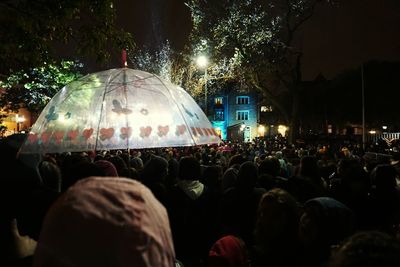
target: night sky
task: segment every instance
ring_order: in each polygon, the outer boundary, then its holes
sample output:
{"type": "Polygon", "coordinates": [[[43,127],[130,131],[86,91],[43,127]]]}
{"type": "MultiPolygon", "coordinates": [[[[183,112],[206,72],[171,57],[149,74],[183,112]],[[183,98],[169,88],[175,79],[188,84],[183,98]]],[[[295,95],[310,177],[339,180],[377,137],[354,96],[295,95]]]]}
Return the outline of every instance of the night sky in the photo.
{"type": "Polygon", "coordinates": [[[138,45],[156,46],[161,43],[164,39],[168,39],[171,43],[172,47],[179,50],[182,49],[187,39],[191,29],[191,24],[190,11],[184,4],[184,0],[148,0],[144,1],[140,0],[116,0],[116,4],[118,20],[119,25],[126,30],[132,33],[138,45]]]}
{"type": "Polygon", "coordinates": [[[321,72],[327,79],[332,78],[343,70],[350,68],[358,68],[361,63],[371,60],[400,61],[400,0],[341,0],[338,7],[329,9],[325,6],[318,8],[316,13],[303,30],[302,38],[304,46],[304,68],[303,73],[305,79],[312,79],[321,72]]]}
{"type": "MultiPolygon", "coordinates": [[[[303,80],[313,79],[321,72],[328,80],[347,69],[359,68],[360,64],[371,60],[394,61],[400,61],[400,0],[341,0],[338,6],[331,8],[325,5],[321,5],[316,9],[316,13],[304,26],[298,36],[304,52],[303,63],[303,80]]],[[[150,0],[146,1],[138,0],[117,0],[116,5],[120,25],[126,30],[132,32],[139,45],[145,44],[149,46],[159,43],[164,39],[169,39],[173,48],[180,50],[183,46],[191,29],[190,13],[183,0],[150,0]]]]}

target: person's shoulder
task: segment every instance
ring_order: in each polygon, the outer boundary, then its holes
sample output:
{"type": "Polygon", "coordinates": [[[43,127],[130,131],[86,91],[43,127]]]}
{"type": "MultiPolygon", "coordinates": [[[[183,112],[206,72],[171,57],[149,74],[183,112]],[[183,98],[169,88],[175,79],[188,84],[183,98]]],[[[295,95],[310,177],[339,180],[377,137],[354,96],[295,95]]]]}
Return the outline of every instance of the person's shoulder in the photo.
{"type": "Polygon", "coordinates": [[[254,194],[258,195],[262,195],[268,191],[264,188],[260,187],[255,187],[253,191],[254,194]]]}
{"type": "Polygon", "coordinates": [[[207,201],[213,198],[214,195],[213,192],[209,186],[203,184],[204,188],[202,193],[199,198],[199,200],[203,201],[207,201]]]}

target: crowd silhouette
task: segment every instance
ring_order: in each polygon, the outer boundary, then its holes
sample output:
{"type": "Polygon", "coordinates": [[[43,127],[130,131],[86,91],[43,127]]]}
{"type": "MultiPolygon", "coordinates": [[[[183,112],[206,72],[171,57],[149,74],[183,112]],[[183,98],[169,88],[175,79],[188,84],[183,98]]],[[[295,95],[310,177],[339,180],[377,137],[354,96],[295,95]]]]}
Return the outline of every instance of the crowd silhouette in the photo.
{"type": "Polygon", "coordinates": [[[2,165],[0,240],[2,249],[1,266],[155,266],[214,267],[236,266],[303,267],[400,266],[400,226],[399,154],[385,155],[379,153],[362,151],[358,144],[312,144],[290,145],[284,139],[256,140],[250,143],[229,143],[205,146],[132,150],[94,151],[38,155],[17,155],[24,136],[16,135],[0,140],[0,161],[2,165]]]}

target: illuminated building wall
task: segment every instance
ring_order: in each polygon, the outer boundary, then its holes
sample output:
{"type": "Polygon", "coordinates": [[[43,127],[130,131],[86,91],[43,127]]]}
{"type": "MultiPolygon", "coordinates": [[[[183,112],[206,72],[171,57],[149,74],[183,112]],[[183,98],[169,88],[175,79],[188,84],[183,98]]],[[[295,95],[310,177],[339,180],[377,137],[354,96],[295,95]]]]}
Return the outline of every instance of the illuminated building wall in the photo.
{"type": "Polygon", "coordinates": [[[221,133],[221,138],[224,140],[229,140],[228,135],[228,128],[237,125],[242,125],[243,136],[246,141],[250,141],[257,136],[258,126],[257,98],[256,94],[248,93],[232,93],[225,95],[216,95],[212,96],[212,103],[208,103],[211,105],[209,117],[214,128],[221,133]]]}

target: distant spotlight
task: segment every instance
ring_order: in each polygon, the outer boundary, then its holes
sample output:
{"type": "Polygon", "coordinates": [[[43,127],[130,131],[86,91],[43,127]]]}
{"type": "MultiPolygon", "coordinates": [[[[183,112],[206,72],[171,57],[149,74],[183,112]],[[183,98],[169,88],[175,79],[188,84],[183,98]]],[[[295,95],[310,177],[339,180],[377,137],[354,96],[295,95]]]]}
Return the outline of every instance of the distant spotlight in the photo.
{"type": "Polygon", "coordinates": [[[389,127],[386,126],[382,126],[382,129],[385,130],[389,127]]]}
{"type": "Polygon", "coordinates": [[[376,131],[374,130],[369,131],[370,134],[376,134],[376,131]]]}

